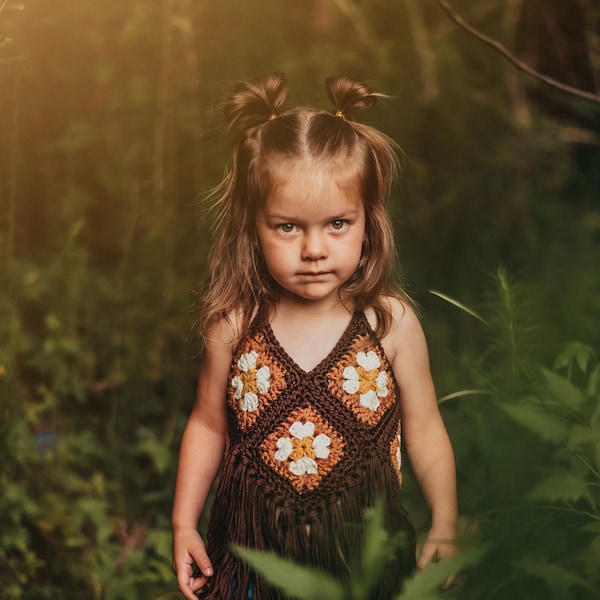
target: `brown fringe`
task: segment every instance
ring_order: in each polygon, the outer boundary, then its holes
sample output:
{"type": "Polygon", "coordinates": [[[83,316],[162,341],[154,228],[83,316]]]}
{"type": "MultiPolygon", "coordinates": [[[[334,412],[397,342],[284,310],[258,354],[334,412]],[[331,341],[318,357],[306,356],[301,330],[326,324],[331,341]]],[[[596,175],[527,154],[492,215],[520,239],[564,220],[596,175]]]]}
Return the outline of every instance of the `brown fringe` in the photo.
{"type": "Polygon", "coordinates": [[[345,393],[339,385],[345,363],[349,365],[363,340],[373,340],[372,331],[364,314],[356,313],[346,332],[328,358],[309,373],[302,372],[280,346],[268,327],[254,339],[262,362],[271,368],[274,395],[260,409],[260,417],[250,423],[240,419],[235,406],[230,404],[229,447],[222,466],[219,485],[212,508],[207,538],[208,549],[215,571],[206,598],[213,600],[247,600],[249,584],[254,580],[255,600],[286,600],[286,596],[272,587],[260,576],[230,553],[230,544],[272,552],[306,566],[318,568],[347,584],[353,567],[361,552],[366,510],[382,500],[384,507],[384,524],[390,535],[406,532],[406,544],[385,567],[370,600],[390,600],[401,591],[402,583],[415,569],[415,534],[400,500],[400,484],[395,455],[400,432],[400,410],[397,387],[381,346],[375,339],[373,347],[389,375],[389,397],[382,398],[380,411],[366,418],[353,397],[345,393]],[[337,447],[339,462],[332,462],[331,470],[323,470],[313,486],[296,485],[269,462],[281,426],[291,418],[301,420],[299,411],[330,435],[332,453],[337,447]]]}
{"type": "MultiPolygon", "coordinates": [[[[375,503],[395,476],[387,466],[374,458],[364,465],[368,478],[347,487],[342,495],[308,523],[298,519],[296,514],[286,506],[276,506],[267,491],[257,484],[256,478],[247,466],[224,470],[220,485],[235,495],[235,502],[220,505],[212,504],[211,525],[208,535],[209,553],[216,569],[208,599],[221,600],[246,599],[251,578],[250,569],[230,553],[228,544],[232,543],[260,550],[269,550],[301,564],[318,568],[347,584],[352,561],[358,558],[361,548],[365,511],[375,503]]],[[[371,600],[391,599],[400,591],[403,580],[415,569],[415,535],[397,493],[390,494],[384,494],[386,527],[391,533],[407,532],[407,546],[399,551],[393,562],[387,565],[371,600]]],[[[260,600],[284,600],[286,596],[267,584],[260,576],[255,575],[255,599],[260,600]]]]}

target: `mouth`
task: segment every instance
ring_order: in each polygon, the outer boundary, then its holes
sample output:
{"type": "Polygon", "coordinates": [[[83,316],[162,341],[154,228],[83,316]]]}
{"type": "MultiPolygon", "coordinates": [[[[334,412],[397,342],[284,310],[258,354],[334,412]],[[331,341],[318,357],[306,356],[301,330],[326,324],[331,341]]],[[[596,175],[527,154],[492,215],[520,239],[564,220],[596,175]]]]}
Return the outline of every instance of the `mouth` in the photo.
{"type": "Polygon", "coordinates": [[[307,272],[299,272],[298,275],[302,277],[318,277],[328,275],[331,273],[328,271],[321,271],[315,272],[309,271],[307,272]]]}

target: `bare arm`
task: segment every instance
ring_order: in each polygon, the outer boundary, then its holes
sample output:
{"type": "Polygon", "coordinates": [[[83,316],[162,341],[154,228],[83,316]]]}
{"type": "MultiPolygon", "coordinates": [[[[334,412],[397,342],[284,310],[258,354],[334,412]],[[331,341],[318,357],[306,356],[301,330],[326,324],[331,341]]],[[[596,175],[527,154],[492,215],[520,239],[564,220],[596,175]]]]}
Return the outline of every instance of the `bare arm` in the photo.
{"type": "Polygon", "coordinates": [[[203,587],[213,573],[213,568],[197,529],[198,521],[223,457],[227,426],[227,418],[225,398],[227,381],[232,355],[230,340],[232,331],[228,324],[224,321],[215,325],[211,331],[205,349],[198,384],[196,401],[183,434],[180,451],[172,516],[173,538],[173,566],[180,590],[188,600],[197,600],[195,593],[203,587]],[[194,564],[198,567],[202,575],[193,577],[194,564]]]}
{"type": "Polygon", "coordinates": [[[431,562],[456,553],[457,503],[455,465],[451,443],[439,411],[433,383],[430,372],[428,352],[425,338],[420,324],[412,309],[392,300],[395,326],[383,342],[390,360],[400,389],[400,399],[402,406],[402,427],[404,443],[414,472],[431,514],[431,528],[418,560],[418,567],[422,568],[431,562]]]}

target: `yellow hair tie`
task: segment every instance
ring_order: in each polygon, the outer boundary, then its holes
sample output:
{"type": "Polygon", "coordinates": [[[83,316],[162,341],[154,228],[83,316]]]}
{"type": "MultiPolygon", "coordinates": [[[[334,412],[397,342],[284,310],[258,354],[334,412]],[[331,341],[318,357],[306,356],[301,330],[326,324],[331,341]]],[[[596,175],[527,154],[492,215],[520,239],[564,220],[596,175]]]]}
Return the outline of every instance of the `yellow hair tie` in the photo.
{"type": "Polygon", "coordinates": [[[344,118],[345,115],[344,114],[342,111],[337,111],[335,114],[336,117],[344,118]]]}
{"type": "Polygon", "coordinates": [[[268,118],[268,121],[271,121],[277,118],[277,115],[275,113],[271,114],[268,118]]]}

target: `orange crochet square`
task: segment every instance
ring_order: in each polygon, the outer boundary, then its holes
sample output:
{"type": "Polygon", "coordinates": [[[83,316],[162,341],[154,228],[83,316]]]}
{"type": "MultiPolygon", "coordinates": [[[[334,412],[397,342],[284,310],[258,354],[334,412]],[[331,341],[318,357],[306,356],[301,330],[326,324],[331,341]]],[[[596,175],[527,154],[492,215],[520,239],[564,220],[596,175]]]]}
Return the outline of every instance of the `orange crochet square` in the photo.
{"type": "Polygon", "coordinates": [[[271,435],[266,438],[261,446],[263,460],[277,473],[292,483],[298,493],[316,489],[322,480],[342,458],[345,444],[343,438],[331,428],[327,422],[311,407],[295,410],[271,435]]]}
{"type": "Polygon", "coordinates": [[[365,339],[360,337],[355,340],[354,350],[345,354],[343,358],[328,374],[328,388],[361,421],[370,425],[376,425],[384,414],[394,403],[396,399],[395,381],[387,360],[377,346],[365,344],[365,339]]]}
{"type": "Polygon", "coordinates": [[[264,343],[263,336],[258,334],[246,342],[240,349],[233,363],[227,393],[228,402],[235,414],[240,428],[244,429],[253,425],[262,411],[276,398],[286,386],[285,372],[278,362],[269,353],[264,351],[264,343]]]}

